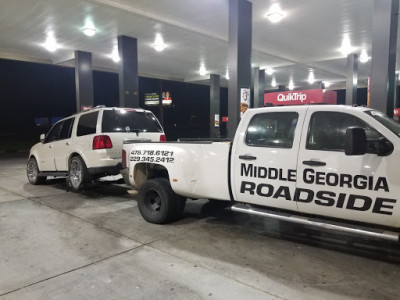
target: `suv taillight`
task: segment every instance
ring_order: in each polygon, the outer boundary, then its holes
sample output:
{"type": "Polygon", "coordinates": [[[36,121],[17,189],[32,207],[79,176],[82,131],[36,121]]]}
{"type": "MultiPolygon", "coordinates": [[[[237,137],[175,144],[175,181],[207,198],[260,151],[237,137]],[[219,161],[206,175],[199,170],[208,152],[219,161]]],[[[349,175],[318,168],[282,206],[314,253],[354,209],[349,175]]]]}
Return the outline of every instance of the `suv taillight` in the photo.
{"type": "Polygon", "coordinates": [[[93,139],[93,145],[92,149],[94,150],[99,149],[108,149],[113,147],[112,142],[109,136],[105,135],[101,135],[99,136],[95,136],[93,139]]]}
{"type": "Polygon", "coordinates": [[[166,135],[162,134],[164,135],[160,135],[160,142],[166,142],[166,135]]]}
{"type": "Polygon", "coordinates": [[[124,170],[127,166],[126,153],[126,151],[124,150],[122,150],[122,167],[124,170]]]}

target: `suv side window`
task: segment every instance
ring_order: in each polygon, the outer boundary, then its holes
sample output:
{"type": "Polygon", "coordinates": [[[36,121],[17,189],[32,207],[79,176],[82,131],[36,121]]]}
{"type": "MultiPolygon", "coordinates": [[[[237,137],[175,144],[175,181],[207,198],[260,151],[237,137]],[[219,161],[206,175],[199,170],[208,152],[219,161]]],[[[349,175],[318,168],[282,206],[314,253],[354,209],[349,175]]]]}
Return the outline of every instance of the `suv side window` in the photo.
{"type": "Polygon", "coordinates": [[[98,111],[90,113],[88,113],[80,116],[78,123],[77,134],[77,136],[82,136],[96,133],[96,127],[97,123],[98,111]]]}
{"type": "Polygon", "coordinates": [[[360,127],[364,129],[366,133],[367,141],[377,141],[382,135],[374,129],[369,126],[362,120],[350,114],[337,112],[314,112],[311,118],[309,127],[307,140],[306,149],[312,150],[333,151],[345,151],[345,137],[347,128],[352,127],[360,127]]]}
{"type": "Polygon", "coordinates": [[[64,122],[58,122],[53,126],[47,134],[45,139],[45,143],[56,141],[59,139],[59,135],[62,127],[62,123],[64,122]]]}
{"type": "Polygon", "coordinates": [[[293,144],[294,134],[298,118],[298,113],[294,112],[276,112],[272,113],[268,113],[258,114],[253,117],[249,124],[246,135],[246,144],[250,146],[275,147],[280,148],[291,148],[293,144]]]}
{"type": "Polygon", "coordinates": [[[62,122],[63,123],[62,126],[59,136],[59,138],[60,140],[65,139],[67,139],[71,137],[73,123],[75,118],[70,118],[62,122]]]}

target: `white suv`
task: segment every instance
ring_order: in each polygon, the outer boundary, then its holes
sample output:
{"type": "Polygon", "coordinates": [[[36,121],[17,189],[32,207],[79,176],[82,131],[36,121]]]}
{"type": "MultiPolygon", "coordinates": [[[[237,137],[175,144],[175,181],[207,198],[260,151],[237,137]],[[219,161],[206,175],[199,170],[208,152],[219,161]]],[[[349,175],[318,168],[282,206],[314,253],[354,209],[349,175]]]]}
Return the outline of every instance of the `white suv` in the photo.
{"type": "Polygon", "coordinates": [[[74,191],[80,190],[86,182],[105,176],[119,174],[121,167],[121,157],[123,141],[128,139],[142,141],[165,141],[166,137],[160,124],[152,112],[141,109],[97,107],[88,111],[79,113],[61,120],[54,124],[46,135],[42,134],[39,142],[31,148],[27,165],[27,176],[30,184],[40,184],[45,182],[47,176],[62,176],[67,177],[67,184],[74,191]]]}

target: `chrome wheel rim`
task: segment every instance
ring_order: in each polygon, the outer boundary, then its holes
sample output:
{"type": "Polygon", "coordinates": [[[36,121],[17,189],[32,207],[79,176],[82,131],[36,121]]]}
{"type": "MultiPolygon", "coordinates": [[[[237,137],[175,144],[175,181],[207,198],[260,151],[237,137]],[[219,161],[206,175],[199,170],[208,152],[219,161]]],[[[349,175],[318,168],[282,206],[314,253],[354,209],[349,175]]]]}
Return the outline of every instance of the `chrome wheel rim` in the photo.
{"type": "Polygon", "coordinates": [[[76,188],[80,188],[79,187],[82,181],[82,166],[79,161],[75,160],[72,160],[71,163],[70,167],[69,176],[72,187],[76,188]]]}
{"type": "Polygon", "coordinates": [[[30,160],[32,161],[29,161],[27,171],[28,178],[30,182],[34,182],[36,180],[38,172],[37,165],[35,161],[34,160],[30,160]]]}

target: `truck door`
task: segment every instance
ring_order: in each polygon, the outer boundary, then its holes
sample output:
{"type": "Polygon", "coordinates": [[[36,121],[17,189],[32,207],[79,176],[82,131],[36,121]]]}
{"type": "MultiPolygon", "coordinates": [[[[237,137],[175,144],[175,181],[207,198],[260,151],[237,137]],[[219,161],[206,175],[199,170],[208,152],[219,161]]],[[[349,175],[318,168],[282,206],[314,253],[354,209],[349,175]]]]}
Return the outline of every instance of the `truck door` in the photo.
{"type": "Polygon", "coordinates": [[[293,200],[296,184],[296,177],[297,157],[302,126],[307,107],[298,107],[291,109],[287,107],[276,107],[278,108],[246,112],[246,120],[242,121],[233,145],[231,164],[231,176],[233,196],[236,201],[291,210],[297,210],[297,204],[293,200]]]}
{"type": "MultiPolygon", "coordinates": [[[[396,149],[391,153],[381,156],[377,155],[378,139],[386,139],[390,144],[390,139],[396,139],[392,132],[385,131],[383,126],[372,126],[365,112],[360,112],[366,116],[347,112],[319,111],[321,107],[310,107],[305,120],[302,137],[297,168],[297,186],[295,198],[299,212],[370,223],[392,226],[397,218],[393,218],[393,213],[399,214],[398,199],[400,193],[399,184],[392,180],[400,175],[397,170],[396,149]],[[345,140],[346,130],[350,127],[363,127],[366,133],[368,149],[365,155],[345,155],[345,140]]],[[[400,222],[396,220],[398,227],[400,222]]]]}

